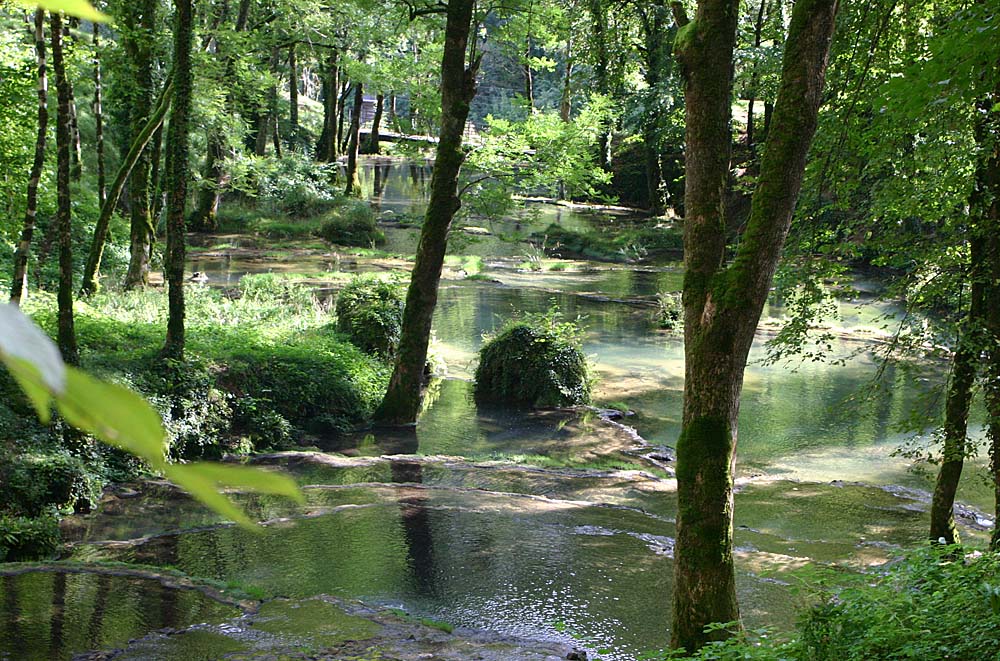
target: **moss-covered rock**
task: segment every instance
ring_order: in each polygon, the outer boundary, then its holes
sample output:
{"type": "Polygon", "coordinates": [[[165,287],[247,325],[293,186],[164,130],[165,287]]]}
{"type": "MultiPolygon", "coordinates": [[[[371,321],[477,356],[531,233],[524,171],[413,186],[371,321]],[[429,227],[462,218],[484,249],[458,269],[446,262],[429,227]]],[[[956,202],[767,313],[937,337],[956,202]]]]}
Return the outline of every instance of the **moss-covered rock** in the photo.
{"type": "Polygon", "coordinates": [[[480,362],[475,374],[475,397],[478,402],[498,402],[538,408],[587,404],[590,400],[590,380],[587,362],[576,333],[567,328],[570,324],[555,322],[539,323],[536,319],[512,323],[484,345],[480,352],[480,362]]]}
{"type": "Polygon", "coordinates": [[[352,343],[367,353],[388,359],[394,356],[399,345],[404,305],[402,286],[396,281],[389,281],[369,276],[358,276],[341,291],[336,303],[337,330],[347,335],[352,343]]]}

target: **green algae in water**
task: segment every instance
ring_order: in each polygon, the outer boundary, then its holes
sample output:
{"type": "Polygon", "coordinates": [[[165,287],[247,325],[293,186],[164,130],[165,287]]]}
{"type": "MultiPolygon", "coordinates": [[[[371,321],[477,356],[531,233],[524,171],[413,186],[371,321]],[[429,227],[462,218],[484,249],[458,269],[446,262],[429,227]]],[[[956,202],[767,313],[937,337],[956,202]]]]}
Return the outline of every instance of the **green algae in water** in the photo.
{"type": "Polygon", "coordinates": [[[197,591],[169,588],[154,580],[103,574],[38,571],[0,577],[0,659],[21,661],[68,659],[79,653],[97,649],[113,649],[160,628],[181,628],[204,622],[221,622],[240,615],[238,608],[219,603],[197,591]]]}
{"type": "Polygon", "coordinates": [[[212,661],[240,652],[248,651],[248,646],[228,636],[212,631],[196,629],[168,636],[161,636],[138,642],[132,645],[122,654],[115,657],[115,661],[149,661],[155,659],[182,659],[186,661],[212,661]]]}
{"type": "Polygon", "coordinates": [[[254,620],[253,628],[293,640],[298,643],[318,647],[330,647],[346,641],[370,639],[378,635],[382,629],[381,625],[361,617],[350,615],[334,604],[318,599],[299,601],[276,600],[263,604],[254,620]]]}

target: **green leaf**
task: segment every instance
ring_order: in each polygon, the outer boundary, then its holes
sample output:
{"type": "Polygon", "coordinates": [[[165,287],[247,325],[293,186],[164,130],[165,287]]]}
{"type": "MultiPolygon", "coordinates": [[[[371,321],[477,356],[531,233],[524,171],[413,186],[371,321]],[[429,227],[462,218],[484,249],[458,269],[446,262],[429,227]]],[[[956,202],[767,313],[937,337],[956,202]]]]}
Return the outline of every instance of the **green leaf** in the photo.
{"type": "Polygon", "coordinates": [[[73,16],[95,22],[106,23],[112,21],[109,16],[97,10],[86,0],[17,0],[18,3],[30,7],[39,7],[46,10],[54,12],[61,12],[73,16]]]}
{"type": "Polygon", "coordinates": [[[45,383],[39,370],[30,361],[6,355],[2,355],[3,362],[21,388],[28,397],[41,421],[47,425],[51,417],[51,412],[50,408],[51,398],[50,392],[45,383]]]}
{"type": "Polygon", "coordinates": [[[222,516],[227,518],[248,529],[257,529],[244,512],[227,497],[216,490],[216,484],[212,479],[201,473],[191,465],[177,464],[169,464],[164,467],[164,473],[169,480],[182,488],[204,504],[222,516]]]}
{"type": "Polygon", "coordinates": [[[165,458],[166,443],[160,415],[142,397],[130,390],[118,385],[100,381],[79,370],[66,366],[66,393],[57,399],[58,410],[71,425],[92,434],[104,442],[134,454],[147,461],[153,468],[162,470],[166,465],[165,458]]]}
{"type": "Polygon", "coordinates": [[[295,500],[300,503],[304,503],[304,498],[293,479],[287,476],[263,469],[231,464],[225,464],[214,462],[198,462],[185,465],[185,469],[202,477],[212,482],[214,487],[226,487],[246,490],[262,493],[286,496],[295,500]]]}
{"type": "Polygon", "coordinates": [[[54,342],[13,304],[0,305],[0,357],[6,362],[7,357],[20,358],[32,364],[37,370],[46,387],[56,396],[65,389],[65,371],[60,353],[54,342]]]}

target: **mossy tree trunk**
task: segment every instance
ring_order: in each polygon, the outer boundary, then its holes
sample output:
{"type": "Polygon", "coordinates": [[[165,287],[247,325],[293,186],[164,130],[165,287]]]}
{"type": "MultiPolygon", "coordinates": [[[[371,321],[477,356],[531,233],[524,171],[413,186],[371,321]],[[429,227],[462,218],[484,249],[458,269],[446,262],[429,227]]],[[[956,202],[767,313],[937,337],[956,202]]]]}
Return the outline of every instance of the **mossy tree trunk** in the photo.
{"type": "MultiPolygon", "coordinates": [[[[592,39],[594,48],[593,53],[594,60],[593,65],[596,91],[602,94],[608,94],[610,90],[610,56],[608,48],[606,32],[608,28],[608,11],[604,0],[590,0],[591,26],[592,39]]],[[[599,151],[599,164],[605,171],[610,171],[611,125],[609,121],[601,129],[598,141],[599,151]]]]}
{"type": "MultiPolygon", "coordinates": [[[[100,212],[95,228],[87,261],[85,265],[81,293],[87,295],[95,293],[99,287],[98,279],[102,257],[112,216],[116,208],[125,184],[153,135],[162,123],[171,104],[174,86],[169,78],[157,106],[133,141],[121,164],[100,212]]],[[[146,225],[144,230],[148,236],[153,233],[152,222],[147,211],[145,215],[146,225]]]]}
{"type": "Polygon", "coordinates": [[[52,59],[57,91],[56,141],[57,153],[57,208],[56,225],[59,249],[58,324],[57,334],[58,345],[64,361],[72,366],[79,362],[75,333],[73,309],[73,273],[71,227],[72,213],[70,187],[71,153],[70,84],[66,74],[62,41],[63,33],[62,16],[54,11],[51,16],[52,59]]]}
{"type": "Polygon", "coordinates": [[[677,448],[678,505],[671,646],[695,651],[711,640],[730,635],[725,631],[704,632],[709,623],[739,621],[733,562],[733,472],[736,454],[738,413],[746,360],[790,224],[802,179],[807,153],[815,130],[838,0],[800,0],[795,4],[785,46],[782,75],[773,128],[752,203],[751,214],[732,263],[726,264],[726,221],[722,212],[729,173],[733,58],[738,17],[738,0],[701,0],[694,20],[688,24],[678,3],[674,4],[680,26],[675,47],[685,79],[687,145],[684,238],[686,268],[683,291],[685,326],[685,382],[682,429],[677,448]]]}
{"type": "Polygon", "coordinates": [[[48,121],[46,49],[44,29],[45,23],[45,11],[37,8],[34,19],[34,29],[37,69],[37,129],[34,156],[28,182],[24,222],[18,245],[14,257],[14,263],[10,302],[18,306],[27,289],[27,267],[36,221],[37,209],[38,187],[44,163],[48,121]]]}
{"type": "Polygon", "coordinates": [[[445,43],[441,71],[441,127],[432,178],[430,196],[420,236],[405,305],[400,343],[387,392],[376,414],[376,419],[393,424],[415,423],[420,408],[421,390],[432,321],[451,222],[460,205],[457,189],[458,178],[465,156],[462,146],[462,139],[470,105],[476,91],[475,80],[481,58],[476,57],[466,66],[466,55],[475,0],[449,0],[446,11],[445,43]]]}
{"type": "MultiPolygon", "coordinates": [[[[154,68],[153,33],[156,27],[158,4],[157,0],[141,0],[141,2],[125,3],[122,19],[127,29],[122,31],[121,42],[127,61],[127,70],[131,84],[127,96],[129,115],[130,142],[140,135],[154,108],[153,72],[154,68]]],[[[153,218],[151,208],[152,197],[156,193],[150,181],[153,160],[149,152],[144,148],[140,153],[128,180],[129,211],[130,217],[130,257],[124,285],[127,290],[148,286],[151,249],[153,242],[153,218]]]]}
{"type": "Polygon", "coordinates": [[[360,81],[355,84],[354,93],[354,102],[351,115],[351,123],[349,131],[348,159],[346,171],[346,182],[345,195],[352,197],[361,197],[362,193],[358,172],[358,164],[361,116],[363,101],[363,86],[360,81]]]}
{"type": "Polygon", "coordinates": [[[954,504],[966,452],[967,425],[977,367],[984,347],[982,329],[985,298],[985,283],[982,278],[984,247],[981,237],[972,238],[970,275],[971,285],[970,307],[953,360],[947,395],[943,433],[943,454],[931,505],[930,537],[932,541],[943,540],[947,544],[954,544],[960,541],[954,518],[954,504]]]}
{"type": "Polygon", "coordinates": [[[184,356],[184,327],[185,305],[184,300],[185,212],[188,166],[188,146],[192,85],[191,51],[193,38],[192,0],[175,0],[176,11],[174,25],[174,94],[166,140],[167,154],[167,168],[165,178],[165,188],[168,192],[167,207],[167,236],[165,274],[168,287],[168,320],[165,344],[161,355],[165,358],[182,360],[184,356]]]}
{"type": "MultiPolygon", "coordinates": [[[[672,36],[669,20],[669,10],[666,0],[654,0],[647,5],[638,7],[645,47],[643,51],[645,69],[644,78],[652,96],[649,100],[654,102],[663,77],[670,74],[672,36]]],[[[658,135],[657,104],[651,103],[645,114],[643,122],[643,136],[648,203],[650,212],[658,216],[664,212],[662,169],[660,164],[661,142],[658,135]]]]}

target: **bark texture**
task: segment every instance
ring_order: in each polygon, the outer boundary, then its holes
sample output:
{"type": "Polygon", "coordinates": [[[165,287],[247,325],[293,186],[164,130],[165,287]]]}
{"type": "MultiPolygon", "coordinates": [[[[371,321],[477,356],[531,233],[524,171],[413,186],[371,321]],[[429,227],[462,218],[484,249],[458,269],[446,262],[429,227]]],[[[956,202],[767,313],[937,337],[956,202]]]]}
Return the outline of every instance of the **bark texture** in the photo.
{"type": "Polygon", "coordinates": [[[686,267],[683,296],[685,323],[685,382],[682,430],[677,446],[678,507],[674,573],[672,647],[695,651],[711,640],[731,635],[726,631],[704,632],[710,622],[739,622],[732,554],[733,481],[740,396],[748,352],[788,231],[801,183],[806,157],[815,130],[837,4],[837,0],[797,0],[787,37],[773,130],[753,199],[750,218],[732,264],[726,265],[726,226],[723,201],[729,175],[733,61],[738,11],[738,0],[701,0],[694,20],[679,28],[675,49],[681,60],[685,83],[687,145],[684,238],[686,267]]]}
{"type": "Polygon", "coordinates": [[[942,461],[937,478],[931,506],[930,537],[932,541],[944,540],[947,545],[961,542],[954,518],[954,506],[958,485],[963,469],[967,443],[967,424],[979,359],[985,347],[982,329],[986,290],[983,270],[984,266],[985,248],[983,238],[974,235],[972,239],[970,274],[971,290],[969,311],[959,341],[958,348],[953,358],[946,402],[942,461]]]}
{"type": "MultiPolygon", "coordinates": [[[[125,3],[122,19],[128,27],[122,34],[122,46],[127,58],[127,70],[132,88],[128,94],[129,120],[129,140],[133,143],[154,111],[154,91],[153,72],[154,68],[153,33],[156,26],[158,4],[157,0],[142,0],[133,4],[125,3]]],[[[144,148],[139,154],[128,180],[129,213],[130,217],[130,259],[124,285],[127,290],[148,285],[151,250],[154,238],[153,226],[152,197],[155,193],[155,187],[151,180],[151,171],[154,166],[154,158],[144,148]]]]}
{"type": "Polygon", "coordinates": [[[34,156],[28,182],[25,214],[23,226],[18,245],[14,257],[14,263],[10,302],[17,306],[25,294],[27,286],[27,266],[36,222],[37,208],[37,192],[44,162],[48,121],[46,49],[44,30],[45,11],[37,8],[34,19],[34,31],[37,67],[37,127],[34,156]]]}
{"type": "Polygon", "coordinates": [[[372,128],[370,133],[369,138],[363,151],[366,154],[380,154],[380,129],[384,108],[384,94],[380,92],[377,96],[375,112],[373,118],[372,128]]]}
{"type": "Polygon", "coordinates": [[[348,159],[346,173],[346,182],[345,195],[352,197],[360,197],[362,193],[357,169],[358,165],[360,134],[360,122],[363,99],[363,86],[361,82],[356,82],[354,90],[354,102],[352,110],[348,150],[348,159]]]}
{"type": "Polygon", "coordinates": [[[74,325],[72,279],[73,274],[71,228],[72,215],[70,190],[71,148],[70,85],[65,68],[62,43],[63,23],[59,12],[52,12],[51,17],[52,59],[57,91],[57,111],[56,134],[57,156],[57,210],[56,225],[59,249],[58,321],[57,337],[58,345],[64,361],[71,365],[77,365],[79,361],[74,325]]]}
{"type": "Polygon", "coordinates": [[[422,381],[432,321],[451,222],[461,205],[457,190],[458,179],[465,155],[462,149],[462,138],[471,102],[476,92],[475,80],[479,62],[476,57],[467,68],[465,61],[475,0],[448,0],[441,82],[442,106],[441,125],[428,205],[418,245],[404,312],[400,344],[388,390],[376,414],[376,419],[393,424],[415,423],[420,407],[422,381]]]}
{"type": "Polygon", "coordinates": [[[335,162],[339,154],[339,146],[337,140],[338,112],[338,105],[340,85],[340,71],[338,62],[339,54],[336,49],[331,49],[326,61],[323,82],[323,104],[324,109],[323,126],[316,148],[316,159],[325,162],[335,162]]]}
{"type": "Polygon", "coordinates": [[[184,319],[185,313],[184,294],[185,226],[185,207],[187,187],[188,139],[191,108],[192,78],[191,51],[193,36],[192,0],[175,0],[176,11],[174,29],[174,95],[167,134],[168,165],[165,180],[165,188],[168,192],[167,207],[167,236],[165,276],[168,286],[168,319],[166,339],[162,354],[164,358],[182,360],[184,356],[184,319]]]}

